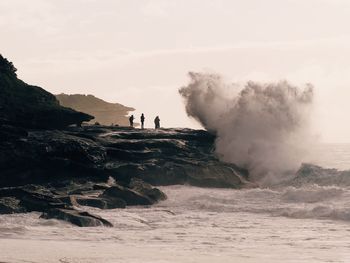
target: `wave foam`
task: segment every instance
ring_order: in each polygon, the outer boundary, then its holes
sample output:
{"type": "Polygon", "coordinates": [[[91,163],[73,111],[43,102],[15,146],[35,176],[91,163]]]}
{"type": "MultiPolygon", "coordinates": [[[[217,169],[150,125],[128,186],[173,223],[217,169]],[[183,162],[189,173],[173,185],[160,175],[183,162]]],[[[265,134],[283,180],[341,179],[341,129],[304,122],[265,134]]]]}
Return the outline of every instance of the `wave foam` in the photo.
{"type": "Polygon", "coordinates": [[[266,188],[262,189],[260,188],[239,190],[217,189],[206,189],[191,187],[167,187],[164,189],[170,199],[160,204],[171,209],[189,210],[193,211],[213,213],[234,213],[238,212],[258,214],[268,214],[274,216],[281,216],[295,218],[329,219],[350,221],[350,203],[347,201],[350,197],[350,188],[328,187],[324,187],[313,185],[299,188],[293,187],[281,187],[272,189],[266,188]]]}
{"type": "Polygon", "coordinates": [[[334,187],[321,187],[317,185],[312,186],[314,187],[302,188],[298,188],[290,187],[285,190],[281,197],[284,201],[288,202],[301,203],[316,203],[335,198],[339,198],[344,192],[344,190],[340,188],[334,187]]]}
{"type": "Polygon", "coordinates": [[[190,73],[191,82],[179,91],[185,101],[187,114],[198,121],[208,130],[217,135],[216,146],[216,152],[223,161],[234,163],[249,170],[251,178],[267,185],[272,182],[279,181],[279,177],[287,171],[297,169],[303,160],[304,153],[311,139],[309,128],[309,118],[313,97],[313,86],[307,85],[304,91],[284,81],[266,84],[249,82],[242,86],[236,83],[232,84],[225,83],[220,75],[212,74],[190,73]]]}

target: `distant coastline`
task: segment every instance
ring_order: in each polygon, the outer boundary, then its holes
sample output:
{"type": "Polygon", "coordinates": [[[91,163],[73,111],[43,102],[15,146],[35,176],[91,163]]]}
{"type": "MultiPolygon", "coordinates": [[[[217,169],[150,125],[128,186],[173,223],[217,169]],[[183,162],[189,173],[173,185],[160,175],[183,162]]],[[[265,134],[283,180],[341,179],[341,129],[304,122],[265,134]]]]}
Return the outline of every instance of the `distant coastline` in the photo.
{"type": "Polygon", "coordinates": [[[62,93],[55,96],[62,106],[74,109],[75,110],[87,113],[95,117],[95,118],[88,123],[92,124],[97,122],[102,125],[110,125],[127,126],[129,125],[129,121],[127,116],[130,112],[135,110],[134,108],[125,106],[121,104],[117,103],[113,103],[107,102],[103,100],[92,95],[76,94],[72,94],[70,95],[62,93]]]}

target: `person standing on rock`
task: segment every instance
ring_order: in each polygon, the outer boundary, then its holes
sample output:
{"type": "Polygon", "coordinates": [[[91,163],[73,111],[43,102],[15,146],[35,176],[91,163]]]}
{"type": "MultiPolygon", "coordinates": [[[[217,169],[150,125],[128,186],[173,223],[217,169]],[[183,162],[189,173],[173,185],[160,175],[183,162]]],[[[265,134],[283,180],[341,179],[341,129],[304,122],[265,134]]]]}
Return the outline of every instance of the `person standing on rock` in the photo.
{"type": "Polygon", "coordinates": [[[130,127],[133,127],[134,116],[132,114],[129,118],[130,127]]]}
{"type": "Polygon", "coordinates": [[[155,120],[154,121],[155,125],[155,129],[159,129],[160,127],[160,121],[159,116],[156,116],[155,120]]]}
{"type": "Polygon", "coordinates": [[[144,124],[145,118],[143,112],[140,118],[141,122],[141,129],[144,129],[144,124]]]}

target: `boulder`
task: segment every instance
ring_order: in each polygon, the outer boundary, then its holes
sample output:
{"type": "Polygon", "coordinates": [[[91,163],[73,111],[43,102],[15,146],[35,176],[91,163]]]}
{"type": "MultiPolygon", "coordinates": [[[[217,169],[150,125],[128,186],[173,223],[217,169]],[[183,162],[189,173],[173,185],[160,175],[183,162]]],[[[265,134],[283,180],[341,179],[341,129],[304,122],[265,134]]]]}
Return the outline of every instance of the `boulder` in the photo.
{"type": "Polygon", "coordinates": [[[203,165],[198,167],[194,166],[187,166],[186,171],[188,178],[188,183],[195,186],[201,187],[232,188],[240,188],[244,184],[245,180],[238,172],[227,164],[207,163],[207,165],[203,165]]]}
{"type": "Polygon", "coordinates": [[[108,199],[112,198],[116,198],[121,199],[125,201],[127,205],[150,205],[156,202],[150,198],[149,197],[131,189],[129,189],[125,187],[117,185],[115,185],[104,191],[100,196],[100,197],[108,199]]]}
{"type": "Polygon", "coordinates": [[[0,198],[0,214],[9,214],[18,213],[22,213],[26,211],[24,208],[19,205],[20,201],[17,199],[13,197],[2,197],[4,198],[0,198]]]}
{"type": "Polygon", "coordinates": [[[41,218],[50,219],[57,219],[66,221],[71,223],[80,227],[94,227],[103,226],[112,227],[113,225],[108,221],[96,215],[91,214],[91,213],[79,211],[71,209],[63,209],[57,208],[55,209],[51,209],[46,212],[42,214],[41,218]]]}
{"type": "Polygon", "coordinates": [[[50,196],[32,193],[33,194],[25,194],[21,197],[20,201],[20,205],[30,212],[31,211],[37,211],[42,212],[52,208],[66,208],[67,206],[66,204],[55,198],[50,197],[50,196]]]}
{"type": "Polygon", "coordinates": [[[34,211],[42,212],[52,208],[65,208],[66,204],[54,196],[52,192],[46,188],[42,186],[34,185],[27,185],[23,187],[19,187],[1,188],[0,191],[0,197],[5,198],[10,198],[7,200],[12,200],[13,205],[18,203],[18,206],[24,209],[29,212],[34,211]]]}
{"type": "Polygon", "coordinates": [[[96,207],[102,209],[106,209],[125,208],[127,203],[123,200],[119,198],[111,197],[106,198],[98,197],[75,196],[74,196],[71,196],[72,199],[74,199],[73,204],[74,202],[79,205],[84,206],[96,207]]]}
{"type": "Polygon", "coordinates": [[[106,183],[99,183],[95,184],[92,186],[93,190],[105,190],[111,187],[111,186],[106,183]]]}
{"type": "Polygon", "coordinates": [[[148,197],[155,202],[159,201],[164,200],[167,198],[165,194],[160,190],[157,188],[152,187],[151,185],[138,178],[132,178],[130,182],[129,187],[133,190],[144,195],[148,197]]]}
{"type": "Polygon", "coordinates": [[[28,132],[24,129],[22,128],[4,124],[0,124],[0,136],[3,141],[16,139],[21,138],[25,138],[28,136],[28,132]]]}

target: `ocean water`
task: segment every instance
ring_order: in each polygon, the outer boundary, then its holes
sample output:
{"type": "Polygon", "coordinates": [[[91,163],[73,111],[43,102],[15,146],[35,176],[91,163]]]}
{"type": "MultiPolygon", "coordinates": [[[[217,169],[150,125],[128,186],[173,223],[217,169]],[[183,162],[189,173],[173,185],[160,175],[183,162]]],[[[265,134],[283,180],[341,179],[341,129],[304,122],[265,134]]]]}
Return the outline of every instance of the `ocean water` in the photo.
{"type": "MultiPolygon", "coordinates": [[[[209,189],[186,186],[161,187],[169,199],[151,207],[136,207],[125,209],[103,210],[89,208],[88,210],[109,220],[114,224],[113,228],[98,227],[94,228],[80,228],[61,221],[39,219],[39,213],[8,215],[0,216],[0,262],[107,262],[156,262],[278,262],[350,262],[350,173],[334,179],[320,180],[320,174],[308,178],[308,184],[295,186],[289,185],[240,190],[224,189],[209,189]]],[[[350,144],[329,144],[319,146],[314,149],[316,157],[306,160],[325,167],[343,170],[350,170],[350,144]]]]}

